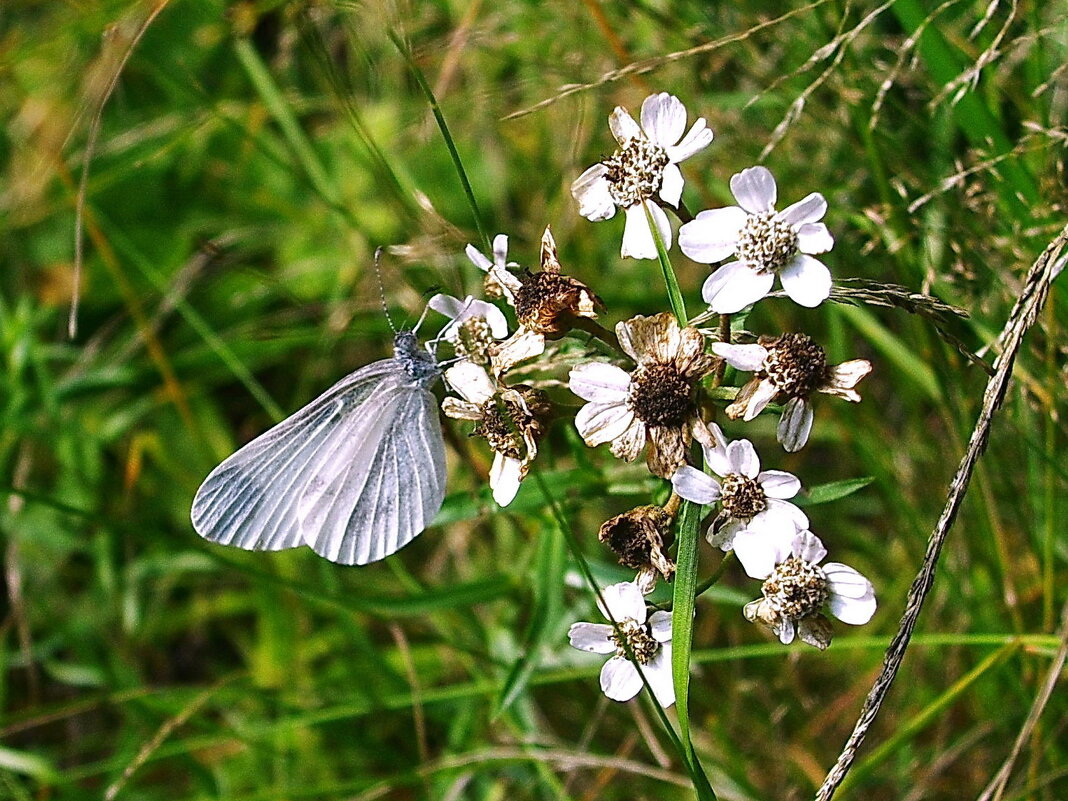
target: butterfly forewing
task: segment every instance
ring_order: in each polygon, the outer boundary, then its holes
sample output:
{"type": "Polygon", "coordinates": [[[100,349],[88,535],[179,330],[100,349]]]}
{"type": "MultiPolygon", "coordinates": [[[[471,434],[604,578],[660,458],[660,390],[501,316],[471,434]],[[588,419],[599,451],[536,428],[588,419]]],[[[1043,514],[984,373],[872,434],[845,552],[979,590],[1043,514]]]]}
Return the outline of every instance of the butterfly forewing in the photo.
{"type": "Polygon", "coordinates": [[[201,485],[193,501],[192,520],[195,530],[208,540],[249,550],[279,550],[304,544],[297,511],[298,503],[310,479],[327,467],[351,421],[360,419],[367,401],[383,383],[396,384],[404,374],[394,359],[385,359],[363,367],[340,381],[308,405],[247,444],[216,467],[201,485]]]}

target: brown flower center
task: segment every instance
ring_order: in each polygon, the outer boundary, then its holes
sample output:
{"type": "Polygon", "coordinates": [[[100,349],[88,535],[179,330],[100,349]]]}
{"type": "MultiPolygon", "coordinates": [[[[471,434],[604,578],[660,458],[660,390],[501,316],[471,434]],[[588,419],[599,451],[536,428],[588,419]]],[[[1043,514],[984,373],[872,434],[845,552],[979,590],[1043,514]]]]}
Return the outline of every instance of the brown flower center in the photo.
{"type": "Polygon", "coordinates": [[[777,272],[797,253],[797,235],[792,226],[777,217],[775,211],[749,214],[740,231],[736,250],[738,257],[759,272],[777,272]]]}
{"type": "Polygon", "coordinates": [[[455,345],[455,352],[458,357],[464,358],[476,364],[485,365],[489,363],[489,349],[494,341],[489,325],[484,317],[471,317],[464,321],[456,330],[455,345]]]}
{"type": "Polygon", "coordinates": [[[543,391],[521,384],[506,389],[503,396],[498,394],[482,405],[480,411],[482,415],[471,434],[485,439],[493,450],[506,456],[521,460],[527,458],[527,437],[531,437],[536,443],[544,433],[552,410],[547,394],[543,391]]]}
{"type": "Polygon", "coordinates": [[[766,345],[768,353],[762,368],[780,391],[791,397],[806,397],[814,391],[827,380],[828,369],[825,350],[809,337],[801,333],[789,333],[766,345]]]}
{"type": "Polygon", "coordinates": [[[732,518],[743,520],[748,520],[767,508],[767,498],[763,489],[756,479],[749,478],[740,474],[732,473],[723,478],[721,484],[721,503],[724,511],[732,518]]]}
{"type": "Polygon", "coordinates": [[[641,569],[651,563],[653,547],[662,548],[664,539],[662,532],[666,532],[673,518],[662,508],[655,506],[642,506],[620,515],[606,522],[599,531],[599,540],[604,543],[618,555],[620,564],[631,569],[641,569]]]}
{"type": "Polygon", "coordinates": [[[517,318],[521,325],[538,333],[554,333],[559,327],[558,315],[571,310],[571,306],[577,306],[576,287],[575,282],[568,277],[552,271],[542,271],[523,277],[521,286],[515,291],[515,306],[517,318]]]}
{"type": "Polygon", "coordinates": [[[532,423],[532,416],[525,411],[518,402],[495,397],[482,406],[482,416],[471,435],[484,437],[493,450],[511,458],[520,459],[525,455],[526,447],[522,431],[532,423]]]}
{"type": "Polygon", "coordinates": [[[690,382],[683,377],[675,366],[670,364],[652,364],[639,367],[632,376],[627,403],[641,421],[651,426],[681,427],[693,413],[694,405],[692,400],[693,388],[690,382]]]}
{"type": "Polygon", "coordinates": [[[763,584],[762,592],[769,605],[785,617],[797,620],[820,612],[829,597],[828,583],[825,573],[818,565],[810,563],[796,556],[790,556],[775,568],[772,574],[763,584]]]}
{"type": "Polygon", "coordinates": [[[629,646],[639,664],[645,665],[653,658],[660,647],[660,643],[652,637],[647,625],[640,624],[632,618],[627,618],[621,621],[617,621],[622,637],[613,630],[612,638],[617,646],[616,654],[627,659],[627,653],[624,645],[625,641],[629,646]]]}
{"type": "Polygon", "coordinates": [[[652,196],[660,189],[664,169],[669,163],[669,157],[664,149],[641,137],[626,140],[614,154],[603,162],[607,169],[606,177],[609,183],[609,191],[615,203],[621,207],[628,208],[652,196]]]}

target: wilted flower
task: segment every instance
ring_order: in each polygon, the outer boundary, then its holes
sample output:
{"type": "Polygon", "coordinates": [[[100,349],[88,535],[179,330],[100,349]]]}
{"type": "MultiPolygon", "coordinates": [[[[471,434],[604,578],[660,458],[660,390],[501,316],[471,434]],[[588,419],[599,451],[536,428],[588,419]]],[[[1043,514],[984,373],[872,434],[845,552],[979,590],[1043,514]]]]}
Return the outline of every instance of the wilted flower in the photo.
{"type": "Polygon", "coordinates": [[[603,524],[599,531],[599,540],[613,550],[619,557],[619,564],[638,571],[635,583],[644,594],[648,594],[655,586],[657,575],[663,576],[665,580],[671,580],[675,572],[675,563],[665,552],[665,542],[669,540],[674,516],[660,506],[649,505],[638,507],[612,518],[603,524]]]}
{"type": "Polygon", "coordinates": [[[852,402],[859,402],[861,398],[854,388],[872,369],[871,362],[861,359],[851,360],[836,366],[827,365],[826,351],[807,335],[799,333],[790,333],[775,337],[760,337],[757,344],[737,345],[714,342],[712,350],[737,369],[756,374],[741,390],[725,411],[731,419],[753,420],[771,401],[787,398],[777,431],[777,438],[787,451],[794,452],[806,445],[813,422],[813,411],[808,397],[814,392],[830,394],[852,402]]]}
{"type": "Polygon", "coordinates": [[[681,226],[679,237],[680,249],[696,262],[711,264],[732,256],[737,259],[718,268],[704,283],[702,294],[712,311],[722,314],[733,313],[765,297],[771,290],[777,274],[787,295],[801,306],[816,307],[830,295],[831,277],[828,268],[811,255],[830,251],[834,241],[826,226],[819,222],[826,212],[827,204],[821,193],[813,193],[780,212],[774,210],[777,193],[776,183],[770,171],[760,166],[746,169],[730,178],[730,187],[739,205],[700,212],[694,220],[681,226]]]}
{"type": "Polygon", "coordinates": [[[706,462],[720,481],[689,465],[681,466],[672,477],[673,490],[682,498],[704,505],[719,503],[721,510],[707,532],[708,542],[724,550],[744,551],[743,538],[748,537],[768,537],[781,532],[791,533],[798,528],[808,528],[808,518],[798,507],[786,500],[795,496],[801,488],[799,480],[788,472],[773,470],[761,471],[759,458],[750,441],[740,440],[728,443],[717,425],[709,426],[718,445],[703,448],[706,462]]]}
{"type": "Polygon", "coordinates": [[[450,318],[450,322],[443,328],[438,337],[451,343],[457,356],[480,365],[489,364],[489,348],[494,342],[508,336],[507,320],[501,310],[494,305],[470,296],[462,300],[446,294],[437,294],[431,298],[428,304],[430,308],[450,318]]]}
{"type": "Polygon", "coordinates": [[[556,339],[571,330],[579,317],[596,318],[596,310],[604,307],[599,298],[582,282],[561,274],[556,245],[550,231],[547,227],[541,242],[541,272],[517,276],[506,269],[507,239],[503,234],[494,239],[494,263],[470,245],[466,248],[470,260],[485,271],[499,284],[506,299],[515,308],[519,327],[510,338],[492,348],[493,373],[500,375],[519,363],[544,353],[546,339],[556,339]]]}
{"type": "Polygon", "coordinates": [[[601,689],[609,699],[620,701],[630,700],[641,690],[643,683],[637,669],[628,657],[624,641],[640,666],[659,704],[665,708],[675,703],[675,696],[671,668],[671,640],[672,636],[671,613],[659,610],[648,617],[644,597],[634,583],[624,582],[604,588],[601,592],[607,611],[602,607],[602,613],[619,626],[618,634],[613,625],[576,622],[569,629],[569,641],[574,648],[598,654],[614,654],[605,664],[600,675],[601,689]]]}
{"type": "Polygon", "coordinates": [[[703,118],[698,119],[685,135],[687,111],[678,98],[665,92],[645,98],[640,113],[640,127],[624,108],[618,106],[609,117],[610,128],[620,147],[610,158],[589,168],[572,184],[571,192],[580,206],[580,214],[593,222],[606,220],[614,216],[617,206],[626,209],[626,220],[621,249],[621,256],[655,260],[658,254],[647,216],[647,211],[655,223],[666,248],[671,245],[671,228],[665,213],[653,198],[657,197],[672,207],[678,207],[685,181],[677,164],[708,146],[714,137],[703,118]]]}
{"type": "Polygon", "coordinates": [[[711,447],[712,439],[699,414],[694,398],[697,383],[714,368],[716,357],[703,353],[704,341],[699,331],[693,327],[680,328],[672,314],[662,313],[651,317],[639,316],[617,324],[616,331],[622,348],[638,365],[631,374],[612,364],[593,362],[580,365],[571,370],[569,385],[573,393],[588,401],[577,414],[575,424],[585,442],[591,447],[610,442],[613,454],[628,461],[635,460],[649,440],[647,462],[650,470],[657,475],[668,479],[685,460],[686,451],[693,438],[711,447]]]}
{"type": "Polygon", "coordinates": [[[462,398],[446,397],[441,406],[448,417],[477,421],[472,435],[485,439],[495,453],[489,479],[495,501],[501,506],[506,506],[514,499],[520,485],[537,453],[537,444],[545,429],[550,409],[545,392],[522,385],[507,387],[495,383],[483,367],[464,361],[446,369],[445,380],[462,398]]]}
{"type": "Polygon", "coordinates": [[[808,530],[801,530],[790,536],[778,536],[765,539],[760,547],[747,552],[742,564],[751,577],[764,580],[762,588],[763,598],[748,603],[743,610],[748,621],[764,623],[785,644],[792,642],[796,634],[801,640],[822,650],[830,644],[832,633],[831,623],[823,613],[825,607],[842,622],[855,625],[867,623],[873,615],[877,605],[873,587],[870,581],[851,567],[835,562],[818,565],[827,552],[818,537],[808,530]]]}

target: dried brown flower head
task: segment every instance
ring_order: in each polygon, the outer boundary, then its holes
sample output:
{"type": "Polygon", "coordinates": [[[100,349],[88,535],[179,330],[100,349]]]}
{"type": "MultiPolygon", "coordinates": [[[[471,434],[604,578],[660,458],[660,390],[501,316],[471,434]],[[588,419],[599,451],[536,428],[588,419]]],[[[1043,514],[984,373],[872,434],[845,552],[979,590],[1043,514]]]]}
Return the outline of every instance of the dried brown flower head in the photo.
{"type": "Polygon", "coordinates": [[[613,550],[618,556],[621,565],[638,571],[637,583],[645,595],[653,589],[658,574],[670,582],[675,572],[675,563],[665,552],[666,544],[670,539],[674,516],[660,506],[648,505],[638,507],[612,518],[603,524],[599,531],[599,540],[613,550]]]}
{"type": "Polygon", "coordinates": [[[638,365],[630,374],[613,365],[595,362],[581,365],[570,372],[570,388],[588,402],[576,417],[576,425],[587,444],[593,446],[609,441],[614,455],[632,462],[649,441],[648,468],[658,476],[669,478],[685,461],[686,451],[693,438],[711,447],[713,437],[701,420],[695,399],[697,383],[715,367],[716,357],[704,352],[704,338],[696,328],[682,328],[669,312],[649,317],[636,317],[617,325],[616,330],[622,348],[638,365]]]}

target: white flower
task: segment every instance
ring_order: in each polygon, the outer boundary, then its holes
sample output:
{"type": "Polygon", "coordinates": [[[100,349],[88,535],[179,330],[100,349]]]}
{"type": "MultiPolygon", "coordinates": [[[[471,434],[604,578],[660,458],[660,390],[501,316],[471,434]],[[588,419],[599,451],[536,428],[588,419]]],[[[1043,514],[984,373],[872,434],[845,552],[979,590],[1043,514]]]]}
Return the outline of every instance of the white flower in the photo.
{"type": "Polygon", "coordinates": [[[617,206],[625,209],[626,220],[621,249],[621,256],[642,259],[657,259],[656,245],[646,213],[654,220],[666,249],[671,246],[671,228],[666,215],[654,197],[673,207],[678,207],[684,184],[682,173],[676,165],[708,146],[714,137],[703,118],[699,118],[685,135],[687,111],[678,98],[665,92],[647,97],[641,107],[640,126],[623,107],[616,107],[609,118],[610,128],[619,146],[613,156],[589,168],[572,184],[571,191],[580,207],[580,214],[593,222],[613,218],[617,206]]]}
{"type": "Polygon", "coordinates": [[[825,351],[806,334],[792,333],[775,338],[762,336],[756,344],[738,345],[714,342],[711,349],[736,369],[755,373],[754,378],[740,389],[735,399],[726,409],[727,417],[752,421],[771,401],[784,397],[786,401],[776,437],[790,453],[806,445],[813,422],[813,410],[808,398],[814,392],[830,394],[852,402],[859,402],[861,398],[854,388],[872,369],[871,363],[862,359],[851,360],[835,366],[828,365],[825,351]]]}
{"type": "Polygon", "coordinates": [[[446,294],[435,294],[427,304],[430,308],[450,318],[450,322],[440,331],[439,338],[448,341],[453,347],[457,356],[479,364],[489,364],[489,349],[494,340],[499,340],[508,336],[508,324],[503,312],[493,304],[468,296],[462,300],[446,294]]]}
{"type": "Polygon", "coordinates": [[[607,608],[601,607],[602,613],[618,625],[619,635],[612,625],[576,622],[569,629],[569,643],[577,649],[600,654],[614,654],[605,664],[600,675],[601,689],[609,699],[627,702],[641,690],[643,683],[638,671],[627,655],[623,642],[627,643],[651,688],[658,703],[663,707],[671,706],[675,701],[671,664],[671,613],[659,610],[648,617],[644,597],[636,585],[629,581],[603,588],[601,595],[607,608]]]}
{"type": "Polygon", "coordinates": [[[694,261],[711,264],[733,256],[737,259],[719,267],[704,283],[702,294],[711,311],[722,314],[734,313],[764,298],[772,289],[775,277],[779,275],[784,290],[789,297],[802,306],[816,307],[830,296],[831,278],[828,268],[810,255],[828,252],[835,243],[826,226],[818,221],[825,215],[827,204],[821,193],[813,193],[780,212],[774,210],[777,193],[776,183],[770,171],[760,166],[746,169],[730,178],[730,187],[739,205],[700,212],[694,220],[681,226],[679,237],[680,249],[694,261]]]}
{"type": "Polygon", "coordinates": [[[461,398],[446,397],[441,405],[445,414],[453,418],[477,421],[472,435],[486,439],[495,454],[489,477],[494,499],[501,507],[506,506],[513,500],[537,453],[537,442],[544,432],[550,406],[544,393],[523,385],[508,387],[495,383],[484,368],[467,361],[462,361],[445,371],[445,381],[461,398]]]}
{"type": "Polygon", "coordinates": [[[832,633],[830,622],[822,612],[826,606],[837,619],[848,624],[859,625],[869,622],[877,607],[873,586],[870,581],[853,568],[834,562],[818,565],[827,553],[821,541],[809,530],[800,530],[791,536],[778,536],[764,539],[761,548],[752,550],[743,566],[751,577],[764,580],[762,588],[763,597],[747,604],[744,610],[745,617],[752,622],[756,621],[768,626],[784,645],[791,643],[796,634],[801,640],[822,650],[830,644],[832,633]]]}
{"type": "Polygon", "coordinates": [[[572,392],[587,401],[575,417],[575,425],[586,444],[593,447],[610,442],[613,455],[633,462],[649,442],[647,465],[655,475],[667,478],[685,461],[686,451],[693,438],[709,446],[713,443],[694,403],[695,385],[714,368],[715,358],[704,352],[704,339],[698,330],[691,327],[681,328],[672,313],[663,313],[653,316],[639,316],[617,324],[616,331],[621,347],[638,365],[631,374],[612,364],[592,362],[577,366],[570,372],[569,385],[572,392]]]}
{"type": "Polygon", "coordinates": [[[578,318],[597,318],[596,310],[604,307],[599,298],[582,282],[561,273],[556,244],[550,230],[546,228],[541,241],[541,272],[528,272],[521,278],[508,271],[507,254],[507,237],[499,234],[494,240],[494,259],[493,263],[470,244],[466,254],[475,265],[484,270],[515,310],[519,326],[512,336],[491,348],[493,373],[499,376],[517,364],[544,353],[546,340],[560,338],[578,323],[578,318]]]}
{"type": "Polygon", "coordinates": [[[705,460],[720,481],[689,465],[681,466],[671,478],[675,492],[683,498],[704,505],[719,503],[722,509],[707,531],[708,542],[726,551],[733,549],[744,564],[746,549],[752,541],[784,532],[789,533],[808,526],[807,516],[795,505],[786,500],[795,496],[801,488],[799,480],[790,473],[775,470],[761,471],[759,458],[750,440],[740,440],[728,443],[718,426],[708,424],[717,446],[704,448],[705,460]]]}

